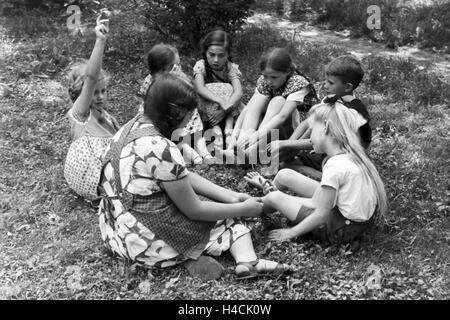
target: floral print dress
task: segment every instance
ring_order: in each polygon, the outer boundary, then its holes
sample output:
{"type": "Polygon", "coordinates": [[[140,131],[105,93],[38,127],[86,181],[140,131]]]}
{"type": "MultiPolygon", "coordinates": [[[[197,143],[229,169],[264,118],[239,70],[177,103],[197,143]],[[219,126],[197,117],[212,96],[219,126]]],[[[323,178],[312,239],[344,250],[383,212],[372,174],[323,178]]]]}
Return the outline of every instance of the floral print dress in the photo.
{"type": "MultiPolygon", "coordinates": [[[[210,78],[208,78],[204,59],[197,61],[193,68],[193,73],[194,79],[197,74],[203,75],[205,87],[217,96],[227,100],[230,98],[233,93],[232,81],[237,80],[241,81],[242,75],[237,64],[228,61],[223,72],[224,78],[219,78],[217,74],[212,73],[210,78]]],[[[221,108],[218,103],[200,97],[199,111],[202,121],[207,124],[208,127],[213,127],[221,122],[229,115],[235,118],[238,117],[241,112],[241,104],[235,106],[226,111],[221,108]]]]}
{"type": "MultiPolygon", "coordinates": [[[[251,231],[252,224],[236,219],[218,220],[209,233],[209,239],[205,242],[200,244],[187,255],[178,252],[148,228],[130,211],[126,211],[121,201],[114,198],[117,193],[117,189],[115,185],[114,170],[112,165],[109,161],[103,169],[100,186],[109,199],[103,198],[99,208],[99,223],[102,239],[106,247],[119,257],[140,263],[149,267],[166,267],[175,265],[189,259],[197,259],[203,251],[213,255],[219,255],[230,248],[237,239],[251,231]]],[[[158,135],[141,137],[127,144],[121,151],[119,165],[120,177],[122,188],[132,194],[143,196],[147,196],[164,191],[161,183],[187,178],[188,172],[182,156],[175,144],[165,137],[158,135]]],[[[152,124],[137,122],[133,125],[132,130],[152,124]]],[[[113,141],[119,140],[123,128],[114,136],[113,141]]]]}

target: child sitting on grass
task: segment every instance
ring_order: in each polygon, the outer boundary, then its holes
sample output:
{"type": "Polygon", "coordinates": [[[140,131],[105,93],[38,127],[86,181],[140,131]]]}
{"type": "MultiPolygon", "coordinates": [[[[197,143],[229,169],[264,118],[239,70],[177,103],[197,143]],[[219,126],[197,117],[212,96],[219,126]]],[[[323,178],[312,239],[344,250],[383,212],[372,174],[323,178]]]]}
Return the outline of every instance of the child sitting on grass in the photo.
{"type": "Polygon", "coordinates": [[[199,111],[206,129],[212,129],[212,134],[215,138],[214,145],[222,150],[223,146],[223,131],[226,137],[225,142],[228,147],[233,129],[234,121],[239,115],[243,107],[241,100],[243,93],[241,81],[242,76],[238,65],[232,62],[231,55],[231,42],[227,33],[222,30],[215,30],[207,34],[202,42],[202,59],[198,60],[193,68],[194,81],[195,87],[200,97],[199,111]]]}
{"type": "Polygon", "coordinates": [[[261,75],[257,81],[255,92],[236,122],[228,149],[221,152],[228,157],[234,155],[237,150],[233,150],[235,146],[245,151],[246,156],[255,155],[259,148],[264,147],[272,129],[279,129],[281,139],[285,139],[291,135],[295,128],[293,119],[297,118],[304,119],[308,111],[317,101],[315,89],[308,79],[296,67],[288,51],[283,48],[272,48],[261,56],[259,64],[261,75]]]}
{"type": "Polygon", "coordinates": [[[270,231],[269,239],[281,241],[295,238],[311,232],[315,237],[325,242],[338,243],[347,243],[363,233],[372,224],[374,213],[384,214],[387,209],[387,202],[383,183],[375,167],[366,154],[356,130],[360,125],[358,114],[345,106],[336,99],[329,98],[326,103],[318,104],[311,109],[308,123],[311,130],[311,140],[314,150],[318,153],[323,153],[327,155],[324,161],[322,178],[320,183],[290,169],[282,169],[276,176],[273,184],[255,172],[249,173],[245,178],[249,183],[262,189],[267,195],[263,198],[264,206],[264,212],[269,213],[278,211],[292,222],[294,226],[290,228],[270,231]],[[288,190],[295,193],[294,197],[278,190],[288,190]]]}
{"type": "Polygon", "coordinates": [[[108,76],[102,68],[102,58],[108,32],[107,19],[101,20],[99,15],[95,29],[96,37],[95,46],[87,63],[80,63],[74,66],[68,76],[68,92],[73,104],[68,113],[68,117],[70,125],[70,137],[72,142],[67,153],[64,168],[64,176],[69,186],[79,195],[90,201],[95,206],[98,199],[98,184],[100,175],[101,157],[112,138],[119,128],[118,121],[104,109],[107,102],[107,88],[108,76]]]}
{"type": "MultiPolygon", "coordinates": [[[[177,145],[183,152],[185,159],[191,160],[195,166],[203,163],[210,164],[215,163],[214,159],[208,151],[206,145],[206,140],[202,137],[203,125],[197,107],[189,112],[186,118],[174,132],[172,136],[172,141],[182,141],[177,145]],[[194,145],[195,151],[190,145],[192,135],[194,138],[194,145]]],[[[180,65],[180,58],[177,49],[171,45],[163,44],[157,44],[151,48],[147,55],[147,63],[150,73],[145,79],[140,89],[139,93],[143,100],[139,108],[139,113],[143,113],[145,96],[151,83],[156,75],[166,72],[177,74],[187,81],[191,82],[183,72],[180,65]]]]}
{"type": "MultiPolygon", "coordinates": [[[[360,138],[362,146],[366,149],[370,146],[372,136],[370,124],[370,117],[366,107],[362,101],[354,97],[354,91],[359,85],[364,75],[360,62],[352,56],[348,55],[344,55],[333,60],[325,67],[326,77],[325,88],[328,95],[336,95],[345,106],[357,112],[357,118],[359,123],[357,132],[360,138]]],[[[322,163],[326,155],[308,152],[313,149],[309,139],[310,134],[306,120],[300,124],[292,135],[288,140],[277,141],[271,144],[270,149],[272,157],[278,157],[282,168],[289,168],[298,171],[318,180],[320,180],[322,163]]]]}
{"type": "Polygon", "coordinates": [[[88,62],[76,64],[69,73],[68,78],[68,91],[73,104],[68,113],[69,122],[71,126],[70,136],[73,142],[82,136],[87,135],[98,137],[112,137],[119,130],[119,125],[115,118],[108,113],[104,108],[107,102],[107,85],[109,77],[106,72],[102,69],[102,58],[107,37],[109,30],[106,22],[109,20],[101,20],[98,17],[96,28],[95,26],[96,40],[95,45],[88,62]]]}

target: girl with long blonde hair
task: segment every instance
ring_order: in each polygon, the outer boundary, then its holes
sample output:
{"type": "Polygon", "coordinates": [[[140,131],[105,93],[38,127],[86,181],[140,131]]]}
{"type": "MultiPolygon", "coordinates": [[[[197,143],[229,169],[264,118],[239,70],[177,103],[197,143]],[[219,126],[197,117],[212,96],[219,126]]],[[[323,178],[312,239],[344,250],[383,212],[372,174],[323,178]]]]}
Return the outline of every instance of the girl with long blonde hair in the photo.
{"type": "Polygon", "coordinates": [[[272,183],[256,173],[247,174],[246,180],[264,190],[266,195],[263,199],[265,213],[278,211],[289,219],[294,225],[290,228],[271,230],[269,239],[282,241],[300,236],[309,233],[326,242],[346,243],[361,235],[366,229],[372,225],[375,213],[384,215],[387,210],[387,200],[383,183],[374,165],[368,157],[361,144],[357,133],[359,126],[357,112],[344,106],[334,98],[328,98],[322,103],[315,105],[310,111],[308,120],[311,130],[311,141],[316,153],[326,153],[328,157],[324,160],[322,180],[318,182],[290,169],[284,169],[279,172],[272,183]],[[281,190],[290,190],[295,196],[286,194],[281,190]]]}

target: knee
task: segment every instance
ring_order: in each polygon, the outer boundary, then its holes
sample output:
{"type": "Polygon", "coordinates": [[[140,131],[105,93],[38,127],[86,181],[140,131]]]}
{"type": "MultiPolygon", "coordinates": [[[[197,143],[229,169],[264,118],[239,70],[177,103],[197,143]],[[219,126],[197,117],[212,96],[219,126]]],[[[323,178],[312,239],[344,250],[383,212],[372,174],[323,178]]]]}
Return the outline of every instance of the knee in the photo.
{"type": "Polygon", "coordinates": [[[210,130],[212,130],[212,134],[215,136],[220,136],[222,135],[222,131],[220,127],[216,125],[217,126],[215,126],[210,130]]]}
{"type": "Polygon", "coordinates": [[[273,98],[272,98],[269,103],[270,104],[274,104],[281,105],[279,104],[283,105],[286,101],[287,100],[283,97],[281,96],[277,96],[273,98]]]}
{"type": "Polygon", "coordinates": [[[275,191],[268,193],[263,199],[263,204],[272,208],[276,207],[277,203],[280,203],[280,197],[282,193],[279,191],[275,191]]]}
{"type": "Polygon", "coordinates": [[[281,169],[277,174],[274,180],[274,182],[278,188],[282,188],[287,185],[287,181],[292,177],[292,175],[295,171],[291,170],[293,169],[283,168],[285,169],[281,169]]]}

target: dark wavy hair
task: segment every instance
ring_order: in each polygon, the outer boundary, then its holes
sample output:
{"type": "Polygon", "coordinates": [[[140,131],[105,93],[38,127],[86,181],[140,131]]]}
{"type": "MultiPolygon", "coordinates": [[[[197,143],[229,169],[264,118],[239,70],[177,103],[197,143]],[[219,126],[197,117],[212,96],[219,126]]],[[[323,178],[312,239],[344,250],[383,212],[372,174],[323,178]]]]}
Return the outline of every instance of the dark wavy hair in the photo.
{"type": "Polygon", "coordinates": [[[212,71],[207,61],[207,51],[209,47],[215,45],[224,47],[228,55],[228,61],[232,62],[231,51],[231,44],[229,36],[223,29],[217,29],[210,32],[205,36],[201,42],[202,57],[205,61],[206,77],[205,77],[207,81],[211,81],[212,77],[212,71]]]}
{"type": "Polygon", "coordinates": [[[293,61],[287,49],[283,48],[271,48],[264,53],[261,57],[259,61],[259,66],[262,73],[267,67],[275,71],[286,73],[295,73],[303,77],[310,83],[311,93],[313,98],[318,99],[317,94],[310,79],[304,74],[299,70],[293,61]]]}
{"type": "Polygon", "coordinates": [[[146,62],[151,74],[153,75],[160,72],[165,71],[169,71],[170,67],[173,63],[178,52],[176,48],[170,45],[161,43],[154,46],[150,49],[146,56],[146,62]]]}
{"type": "Polygon", "coordinates": [[[171,116],[176,113],[175,108],[180,108],[188,110],[191,110],[197,107],[198,103],[198,96],[192,85],[179,76],[167,72],[156,75],[146,94],[144,108],[144,114],[151,119],[153,123],[156,127],[165,137],[170,138],[172,132],[178,125],[181,120],[171,116]]]}
{"type": "Polygon", "coordinates": [[[292,60],[291,56],[287,50],[283,48],[271,48],[262,55],[259,61],[259,66],[262,73],[266,68],[270,68],[275,71],[287,73],[288,72],[297,71],[296,67],[292,60]]]}

